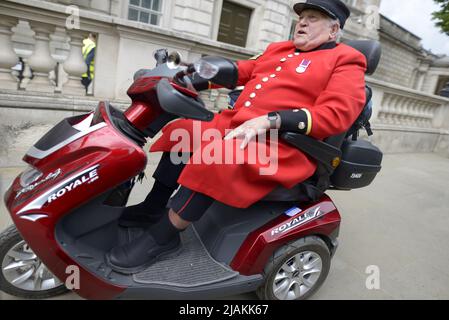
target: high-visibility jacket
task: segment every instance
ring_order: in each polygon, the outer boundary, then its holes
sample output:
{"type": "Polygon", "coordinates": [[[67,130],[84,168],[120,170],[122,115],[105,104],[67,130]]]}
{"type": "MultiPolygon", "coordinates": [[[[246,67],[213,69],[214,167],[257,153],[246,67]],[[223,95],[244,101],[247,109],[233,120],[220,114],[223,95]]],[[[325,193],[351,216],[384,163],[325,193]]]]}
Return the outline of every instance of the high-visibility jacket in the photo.
{"type": "Polygon", "coordinates": [[[88,72],[90,73],[90,77],[87,72],[82,75],[82,77],[87,77],[91,79],[95,78],[94,77],[94,53],[93,51],[96,47],[96,43],[88,38],[83,40],[83,45],[82,51],[83,57],[88,67],[88,72]],[[93,54],[89,58],[89,55],[92,51],[93,54]]]}

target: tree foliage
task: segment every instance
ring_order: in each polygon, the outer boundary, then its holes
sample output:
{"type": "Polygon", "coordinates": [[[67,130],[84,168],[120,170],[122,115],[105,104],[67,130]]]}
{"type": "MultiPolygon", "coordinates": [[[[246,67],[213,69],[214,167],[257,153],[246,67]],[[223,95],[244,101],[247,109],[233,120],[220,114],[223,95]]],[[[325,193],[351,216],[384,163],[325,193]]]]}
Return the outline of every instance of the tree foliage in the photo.
{"type": "Polygon", "coordinates": [[[433,18],[436,22],[436,26],[438,26],[442,31],[448,35],[449,35],[449,0],[433,0],[440,5],[440,10],[436,12],[433,13],[433,18]]]}

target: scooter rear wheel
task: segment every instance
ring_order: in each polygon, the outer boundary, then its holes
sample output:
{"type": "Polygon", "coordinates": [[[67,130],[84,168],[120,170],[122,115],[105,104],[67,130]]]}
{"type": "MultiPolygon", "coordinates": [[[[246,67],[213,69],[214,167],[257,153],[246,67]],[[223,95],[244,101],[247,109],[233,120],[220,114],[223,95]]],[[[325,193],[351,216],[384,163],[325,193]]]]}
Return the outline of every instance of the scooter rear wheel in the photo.
{"type": "Polygon", "coordinates": [[[15,226],[12,226],[0,233],[0,290],[10,295],[21,298],[32,299],[41,299],[53,297],[60,295],[68,291],[64,284],[51,273],[29,247],[23,239],[15,226]]]}
{"type": "Polygon", "coordinates": [[[325,242],[318,237],[314,236],[297,240],[278,249],[268,262],[264,270],[265,283],[255,292],[261,300],[305,300],[312,296],[321,286],[327,277],[330,267],[331,257],[329,249],[325,242]]]}

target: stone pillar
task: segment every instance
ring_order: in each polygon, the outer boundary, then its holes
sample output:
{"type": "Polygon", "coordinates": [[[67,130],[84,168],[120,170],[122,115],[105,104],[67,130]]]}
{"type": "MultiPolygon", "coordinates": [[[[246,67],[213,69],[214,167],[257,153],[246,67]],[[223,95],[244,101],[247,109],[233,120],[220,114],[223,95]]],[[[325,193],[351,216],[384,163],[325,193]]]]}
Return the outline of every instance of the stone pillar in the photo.
{"type": "MultiPolygon", "coordinates": [[[[99,98],[116,99],[116,87],[118,87],[118,82],[117,69],[120,59],[119,60],[120,44],[120,39],[118,34],[107,34],[99,33],[97,39],[97,43],[95,55],[95,76],[93,80],[93,85],[95,89],[94,95],[99,98]]],[[[131,73],[130,77],[132,77],[131,73]]]]}
{"type": "Polygon", "coordinates": [[[26,87],[32,75],[28,60],[33,53],[33,49],[35,45],[34,34],[35,34],[30,27],[28,22],[19,19],[18,24],[12,28],[13,33],[12,37],[13,45],[14,49],[18,56],[18,57],[23,59],[24,66],[23,77],[19,83],[19,90],[26,90],[26,87]]]}
{"type": "Polygon", "coordinates": [[[423,91],[423,87],[426,74],[422,72],[418,72],[418,81],[415,89],[419,91],[423,91]]]}
{"type": "Polygon", "coordinates": [[[85,62],[82,54],[82,50],[84,34],[82,31],[76,30],[70,30],[68,32],[71,38],[70,43],[71,46],[69,55],[67,59],[63,65],[64,70],[68,75],[68,81],[64,84],[62,92],[65,94],[76,95],[85,95],[86,92],[84,87],[81,82],[82,73],[83,74],[87,72],[87,66],[85,62]]]}
{"type": "Polygon", "coordinates": [[[11,37],[12,33],[11,28],[18,23],[16,18],[1,15],[0,18],[0,85],[0,89],[18,89],[18,85],[17,80],[13,77],[11,68],[17,64],[19,60],[13,48],[12,43],[11,37]]]}
{"type": "Polygon", "coordinates": [[[28,60],[28,62],[33,71],[34,77],[27,86],[28,91],[50,92],[54,92],[54,86],[49,79],[49,72],[55,69],[56,62],[52,57],[50,52],[49,41],[50,40],[49,35],[54,31],[55,27],[46,23],[36,22],[30,22],[30,26],[35,33],[35,38],[36,42],[33,54],[28,60]]]}

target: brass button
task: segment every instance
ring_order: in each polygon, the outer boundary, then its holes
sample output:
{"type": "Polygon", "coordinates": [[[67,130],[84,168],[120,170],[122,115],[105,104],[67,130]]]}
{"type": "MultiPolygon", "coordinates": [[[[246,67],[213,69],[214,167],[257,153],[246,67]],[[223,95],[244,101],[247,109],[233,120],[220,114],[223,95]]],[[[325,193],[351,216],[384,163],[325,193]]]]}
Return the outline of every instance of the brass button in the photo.
{"type": "Polygon", "coordinates": [[[282,66],[281,68],[280,66],[276,68],[276,71],[279,72],[282,70],[282,66]]]}
{"type": "Polygon", "coordinates": [[[270,76],[271,78],[275,78],[277,76],[275,74],[271,74],[270,76]]]}
{"type": "Polygon", "coordinates": [[[288,60],[285,58],[283,58],[279,61],[284,62],[288,60]]]}
{"type": "Polygon", "coordinates": [[[269,78],[267,77],[266,77],[261,80],[264,82],[268,82],[269,78]]]}
{"type": "Polygon", "coordinates": [[[251,102],[249,101],[248,101],[245,103],[245,107],[250,107],[251,106],[251,102]]]}
{"type": "Polygon", "coordinates": [[[256,97],[256,93],[251,93],[250,96],[250,98],[255,98],[256,97]]]}
{"type": "Polygon", "coordinates": [[[301,54],[299,52],[294,52],[296,53],[293,55],[298,56],[301,54]]]}
{"type": "Polygon", "coordinates": [[[293,54],[289,54],[288,57],[291,58],[293,57],[293,54]]]}
{"type": "Polygon", "coordinates": [[[306,124],[304,122],[300,122],[298,125],[298,127],[300,130],[304,130],[306,128],[306,124]]]}
{"type": "Polygon", "coordinates": [[[261,84],[257,84],[255,88],[257,89],[255,90],[259,90],[263,87],[262,86],[261,84]]]}

